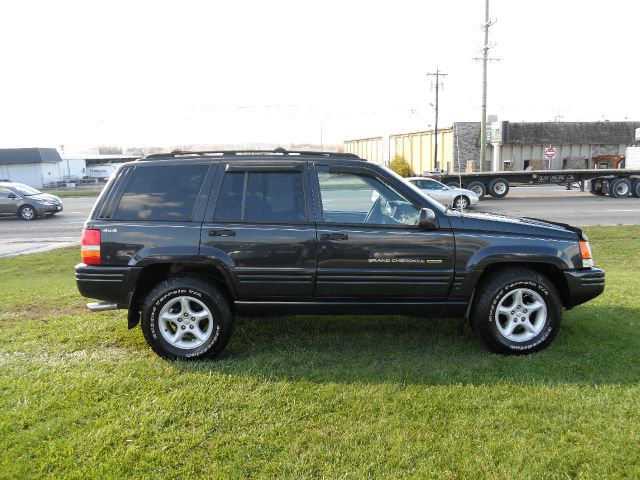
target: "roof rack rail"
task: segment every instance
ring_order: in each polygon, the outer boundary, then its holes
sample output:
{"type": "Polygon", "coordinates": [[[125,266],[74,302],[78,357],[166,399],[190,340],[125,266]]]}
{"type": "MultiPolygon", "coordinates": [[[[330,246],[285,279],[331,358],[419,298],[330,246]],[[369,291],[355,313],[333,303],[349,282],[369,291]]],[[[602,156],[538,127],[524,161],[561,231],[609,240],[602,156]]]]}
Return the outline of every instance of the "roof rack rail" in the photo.
{"type": "Polygon", "coordinates": [[[272,155],[281,155],[286,156],[290,155],[305,156],[313,156],[335,158],[361,159],[357,154],[325,151],[289,150],[279,147],[272,150],[216,150],[194,151],[175,150],[168,153],[156,153],[145,156],[142,160],[151,159],[174,158],[196,156],[229,156],[272,155]]]}

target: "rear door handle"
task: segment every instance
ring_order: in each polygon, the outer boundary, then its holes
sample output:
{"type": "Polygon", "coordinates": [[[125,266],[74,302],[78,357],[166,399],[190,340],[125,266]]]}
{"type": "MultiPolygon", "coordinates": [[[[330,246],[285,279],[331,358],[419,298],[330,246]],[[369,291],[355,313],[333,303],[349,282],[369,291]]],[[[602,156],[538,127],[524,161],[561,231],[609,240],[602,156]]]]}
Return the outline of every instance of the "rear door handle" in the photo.
{"type": "Polygon", "coordinates": [[[321,234],[320,237],[321,240],[346,240],[348,239],[348,235],[343,233],[333,233],[329,234],[321,234]]]}
{"type": "Polygon", "coordinates": [[[217,236],[226,237],[235,236],[235,231],[231,230],[223,229],[221,230],[209,230],[208,235],[209,236],[217,236]]]}

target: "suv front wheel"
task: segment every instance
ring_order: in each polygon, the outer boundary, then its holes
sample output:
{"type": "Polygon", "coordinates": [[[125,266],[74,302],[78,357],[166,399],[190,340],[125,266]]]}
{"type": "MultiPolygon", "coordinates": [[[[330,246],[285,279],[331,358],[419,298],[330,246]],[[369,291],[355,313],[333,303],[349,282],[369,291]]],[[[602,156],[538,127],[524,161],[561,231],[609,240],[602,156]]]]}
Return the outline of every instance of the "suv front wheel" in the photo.
{"type": "Polygon", "coordinates": [[[506,354],[525,354],[538,351],[546,347],[556,335],[560,327],[562,312],[562,307],[557,289],[548,278],[535,270],[524,268],[510,268],[492,274],[477,293],[471,312],[471,323],[474,330],[491,351],[506,354]]]}
{"type": "Polygon", "coordinates": [[[215,287],[199,276],[181,275],[167,278],[155,287],[148,295],[142,309],[142,328],[145,339],[152,349],[162,357],[170,359],[202,359],[215,357],[224,349],[230,338],[233,330],[233,317],[226,299],[215,287]]]}

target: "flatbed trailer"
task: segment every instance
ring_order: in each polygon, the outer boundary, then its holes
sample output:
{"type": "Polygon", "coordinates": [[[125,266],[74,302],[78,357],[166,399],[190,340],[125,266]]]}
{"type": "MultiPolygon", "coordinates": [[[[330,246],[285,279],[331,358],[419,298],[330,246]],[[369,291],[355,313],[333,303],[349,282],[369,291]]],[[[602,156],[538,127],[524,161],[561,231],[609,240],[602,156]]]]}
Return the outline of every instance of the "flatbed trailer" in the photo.
{"type": "Polygon", "coordinates": [[[640,198],[640,170],[616,169],[577,169],[575,170],[543,170],[457,173],[434,172],[427,175],[448,185],[465,188],[474,191],[481,198],[488,194],[495,198],[501,198],[506,197],[512,183],[537,184],[552,184],[565,185],[569,190],[576,184],[583,192],[588,186],[588,191],[595,195],[609,195],[616,198],[624,198],[630,195],[640,198]]]}

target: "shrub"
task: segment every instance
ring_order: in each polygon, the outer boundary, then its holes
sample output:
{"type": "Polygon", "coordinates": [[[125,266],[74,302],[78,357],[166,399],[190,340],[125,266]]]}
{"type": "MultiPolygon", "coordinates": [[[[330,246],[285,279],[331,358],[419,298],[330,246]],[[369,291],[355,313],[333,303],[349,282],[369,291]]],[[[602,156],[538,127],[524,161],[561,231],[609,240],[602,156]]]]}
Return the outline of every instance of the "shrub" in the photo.
{"type": "Polygon", "coordinates": [[[390,168],[395,172],[404,178],[414,176],[414,173],[412,172],[410,164],[407,161],[402,155],[395,155],[390,164],[390,168]]]}

